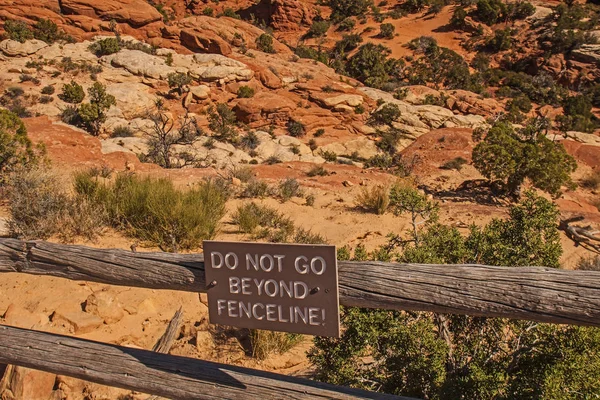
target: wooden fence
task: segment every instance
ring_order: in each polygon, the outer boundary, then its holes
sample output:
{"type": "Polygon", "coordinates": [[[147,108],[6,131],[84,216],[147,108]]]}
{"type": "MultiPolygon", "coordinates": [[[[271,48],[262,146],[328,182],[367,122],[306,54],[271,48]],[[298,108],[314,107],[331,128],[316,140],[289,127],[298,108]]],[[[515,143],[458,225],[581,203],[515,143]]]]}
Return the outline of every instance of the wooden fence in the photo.
{"type": "MultiPolygon", "coordinates": [[[[600,326],[600,272],[561,270],[537,267],[497,267],[477,265],[431,265],[370,262],[339,262],[340,305],[399,310],[429,311],[492,317],[500,317],[577,325],[600,326]]],[[[296,398],[398,398],[247,369],[43,333],[0,326],[0,362],[24,366],[110,385],[178,399],[217,398],[255,399],[296,398]]],[[[126,286],[199,292],[206,292],[203,256],[199,254],[142,253],[119,250],[110,250],[35,241],[26,242],[14,239],[0,239],[0,272],[17,272],[126,286]]]]}

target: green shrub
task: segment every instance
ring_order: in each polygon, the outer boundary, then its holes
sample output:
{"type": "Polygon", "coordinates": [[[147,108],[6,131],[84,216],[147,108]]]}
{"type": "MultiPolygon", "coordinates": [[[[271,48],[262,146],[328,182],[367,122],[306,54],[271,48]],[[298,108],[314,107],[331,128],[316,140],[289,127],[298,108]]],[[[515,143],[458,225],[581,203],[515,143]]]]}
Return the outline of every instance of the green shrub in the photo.
{"type": "Polygon", "coordinates": [[[255,92],[255,91],[252,87],[245,85],[241,86],[240,86],[237,92],[238,99],[239,98],[250,98],[254,96],[255,92]]]}
{"type": "Polygon", "coordinates": [[[273,37],[268,34],[264,33],[257,37],[256,42],[257,49],[266,53],[274,53],[276,52],[273,45],[273,37]]]}
{"type": "Polygon", "coordinates": [[[338,21],[342,20],[348,17],[355,16],[360,16],[365,14],[368,10],[368,8],[372,1],[366,0],[330,0],[329,5],[332,10],[332,19],[338,21]]]}
{"type": "Polygon", "coordinates": [[[222,14],[223,16],[232,18],[236,19],[240,19],[241,18],[240,15],[235,12],[232,8],[228,7],[224,9],[222,14]]]}
{"type": "Polygon", "coordinates": [[[321,37],[326,35],[328,30],[329,30],[330,24],[328,21],[320,20],[322,21],[313,21],[313,22],[306,35],[308,37],[316,38],[321,37]]]}
{"type": "Polygon", "coordinates": [[[337,28],[338,31],[351,31],[354,29],[356,22],[354,19],[350,18],[344,18],[339,24],[337,28]]]}
{"type": "Polygon", "coordinates": [[[518,197],[520,193],[520,189],[525,179],[529,179],[534,186],[555,196],[560,195],[562,186],[573,187],[570,174],[576,169],[577,165],[573,157],[568,154],[561,143],[550,140],[544,133],[544,126],[537,121],[532,121],[524,128],[517,131],[507,122],[496,122],[487,132],[480,130],[473,131],[473,141],[478,142],[472,153],[473,164],[486,178],[502,182],[509,194],[518,197]]]}
{"type": "Polygon", "coordinates": [[[214,12],[213,8],[209,7],[205,7],[202,12],[202,14],[206,16],[213,17],[214,13],[214,12]]]}
{"type": "Polygon", "coordinates": [[[301,122],[292,120],[290,119],[287,124],[287,129],[290,135],[294,137],[301,137],[305,135],[306,131],[305,127],[301,122]]]}
{"type": "Polygon", "coordinates": [[[325,134],[325,130],[322,128],[318,128],[320,129],[317,129],[313,135],[315,137],[320,137],[324,135],[325,134]]]}
{"type": "Polygon", "coordinates": [[[75,191],[93,202],[103,205],[108,212],[112,225],[129,235],[151,245],[158,246],[164,251],[190,250],[199,247],[203,240],[214,238],[220,226],[220,221],[225,213],[225,205],[228,196],[226,190],[215,181],[207,180],[187,190],[176,189],[171,181],[167,179],[144,178],[129,174],[119,174],[113,182],[103,184],[88,173],[79,173],[75,179],[75,191]]]}
{"type": "Polygon", "coordinates": [[[387,103],[372,113],[368,120],[368,124],[374,126],[386,125],[391,126],[394,121],[400,116],[400,111],[397,105],[392,103],[387,103]]]}
{"type": "Polygon", "coordinates": [[[327,170],[322,166],[314,166],[307,172],[307,176],[309,177],[324,176],[328,176],[329,174],[327,170]]]}
{"type": "Polygon", "coordinates": [[[479,0],[476,5],[476,9],[473,11],[473,15],[477,20],[482,22],[487,25],[493,25],[500,21],[507,13],[507,5],[500,0],[479,0]]]}
{"type": "Polygon", "coordinates": [[[295,55],[301,58],[311,59],[322,63],[327,64],[328,60],[328,56],[326,52],[319,49],[319,50],[307,46],[301,45],[296,47],[295,51],[295,55]]]}
{"type": "Polygon", "coordinates": [[[39,40],[41,40],[49,44],[56,42],[58,40],[62,40],[67,38],[64,32],[59,31],[58,26],[51,20],[42,18],[36,22],[33,27],[34,29],[34,37],[39,40]]]}
{"type": "Polygon", "coordinates": [[[357,206],[368,212],[373,212],[379,215],[384,214],[387,210],[390,202],[389,193],[389,188],[386,186],[377,185],[370,188],[363,188],[355,200],[357,206]]]}
{"type": "Polygon", "coordinates": [[[271,189],[267,182],[263,180],[257,179],[250,179],[241,194],[241,197],[250,198],[263,198],[267,196],[271,193],[271,189]]]}
{"type": "Polygon", "coordinates": [[[50,85],[49,85],[42,88],[41,93],[45,95],[50,95],[54,94],[55,90],[54,86],[50,85]]]}
{"type": "Polygon", "coordinates": [[[294,197],[302,197],[303,192],[299,183],[296,179],[292,178],[287,178],[280,183],[278,187],[278,193],[280,198],[282,202],[286,202],[290,200],[294,197]]]}
{"type": "Polygon", "coordinates": [[[321,157],[323,157],[326,161],[331,162],[335,162],[337,159],[337,155],[335,152],[331,151],[325,151],[321,150],[320,153],[321,157]]]}
{"type": "Polygon", "coordinates": [[[451,170],[461,171],[462,167],[469,162],[465,159],[461,157],[457,157],[453,159],[446,162],[440,166],[440,169],[451,170]]]}
{"type": "Polygon", "coordinates": [[[40,103],[42,104],[46,104],[50,103],[54,101],[54,98],[51,96],[46,95],[42,95],[39,100],[40,103]]]}
{"type": "Polygon", "coordinates": [[[33,33],[27,24],[24,23],[24,22],[12,20],[6,20],[3,27],[9,39],[11,39],[23,43],[28,40],[34,38],[33,33]]]}
{"type": "Polygon", "coordinates": [[[116,105],[116,101],[115,97],[107,93],[105,86],[98,82],[95,82],[88,90],[88,95],[91,102],[81,104],[78,110],[78,113],[85,129],[93,135],[96,136],[100,133],[100,128],[107,118],[106,114],[111,105],[116,105]]]}
{"type": "Polygon", "coordinates": [[[167,75],[167,79],[169,87],[176,90],[179,94],[183,94],[183,87],[192,83],[192,77],[187,74],[178,72],[172,72],[167,75]]]}
{"type": "Polygon", "coordinates": [[[77,104],[82,102],[85,96],[84,92],[83,87],[76,82],[72,81],[64,85],[63,84],[62,93],[58,95],[60,99],[68,103],[77,104]]]}
{"type": "Polygon", "coordinates": [[[0,109],[0,185],[4,184],[5,180],[9,173],[19,169],[28,169],[37,164],[39,159],[42,154],[41,150],[36,150],[28,137],[25,125],[17,115],[7,110],[0,109]]]}
{"type": "Polygon", "coordinates": [[[576,96],[569,96],[563,100],[563,105],[564,115],[556,117],[560,128],[563,132],[572,130],[584,132],[593,132],[598,125],[595,117],[592,112],[592,104],[590,98],[585,95],[578,95],[576,96]]]}
{"type": "Polygon", "coordinates": [[[382,38],[389,39],[393,39],[393,38],[395,34],[395,28],[393,24],[389,23],[384,23],[380,25],[380,31],[379,36],[382,38]]]}
{"type": "Polygon", "coordinates": [[[311,207],[314,206],[316,198],[317,197],[313,194],[307,194],[305,198],[306,205],[311,207]]]}
{"type": "Polygon", "coordinates": [[[511,48],[512,44],[512,36],[513,34],[510,28],[500,29],[495,31],[493,37],[487,42],[487,46],[489,50],[494,52],[505,51],[511,48]]]}
{"type": "Polygon", "coordinates": [[[99,57],[116,53],[121,50],[121,46],[117,38],[106,38],[97,41],[91,44],[88,48],[92,53],[99,57]]]}

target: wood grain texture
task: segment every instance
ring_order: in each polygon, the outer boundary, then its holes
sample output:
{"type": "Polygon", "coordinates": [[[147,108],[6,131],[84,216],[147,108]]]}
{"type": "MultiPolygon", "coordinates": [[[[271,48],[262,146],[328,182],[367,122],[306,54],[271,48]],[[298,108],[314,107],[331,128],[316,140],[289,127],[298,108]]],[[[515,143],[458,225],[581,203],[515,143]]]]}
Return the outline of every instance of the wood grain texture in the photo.
{"type": "Polygon", "coordinates": [[[273,400],[278,399],[404,399],[408,398],[370,392],[316,382],[310,380],[183,357],[156,353],[150,351],[100,343],[81,339],[0,325],[0,363],[12,364],[77,378],[97,383],[166,397],[174,400],[199,399],[273,400]]]}
{"type": "MultiPolygon", "coordinates": [[[[398,310],[429,311],[495,317],[500,317],[579,325],[600,326],[600,272],[586,271],[572,271],[535,267],[498,267],[475,265],[430,265],[369,262],[339,262],[339,279],[340,305],[398,310]]],[[[197,292],[206,292],[202,254],[187,255],[163,253],[144,253],[56,244],[39,241],[25,242],[13,239],[0,239],[0,272],[20,272],[39,275],[49,275],[75,280],[84,280],[116,285],[197,292]]]]}

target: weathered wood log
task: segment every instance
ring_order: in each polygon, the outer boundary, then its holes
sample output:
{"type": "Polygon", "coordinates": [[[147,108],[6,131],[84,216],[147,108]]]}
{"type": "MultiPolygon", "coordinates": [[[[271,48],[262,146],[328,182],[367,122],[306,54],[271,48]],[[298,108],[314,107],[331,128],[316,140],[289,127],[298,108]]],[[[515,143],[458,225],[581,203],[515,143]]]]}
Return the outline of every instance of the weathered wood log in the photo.
{"type": "Polygon", "coordinates": [[[166,397],[172,399],[232,399],[247,400],[312,399],[404,399],[408,398],[381,394],[327,384],[300,378],[177,356],[167,355],[145,350],[130,348],[0,325],[0,362],[27,367],[107,385],[166,397]]]}
{"type": "Polygon", "coordinates": [[[176,312],[173,317],[170,321],[165,332],[159,339],[155,345],[154,345],[152,350],[159,353],[168,354],[174,342],[179,334],[182,322],[183,322],[183,312],[181,306],[176,312]]]}
{"type": "MultiPolygon", "coordinates": [[[[347,306],[401,310],[428,311],[494,317],[500,317],[579,325],[600,326],[600,272],[586,271],[572,271],[535,267],[497,267],[477,265],[431,265],[372,262],[339,262],[339,280],[340,304],[347,306]]],[[[163,253],[136,253],[120,250],[95,249],[81,246],[56,244],[39,241],[25,242],[13,239],[0,239],[0,272],[20,272],[39,275],[45,275],[117,285],[198,292],[206,291],[203,256],[199,254],[187,255],[163,253]]]]}

